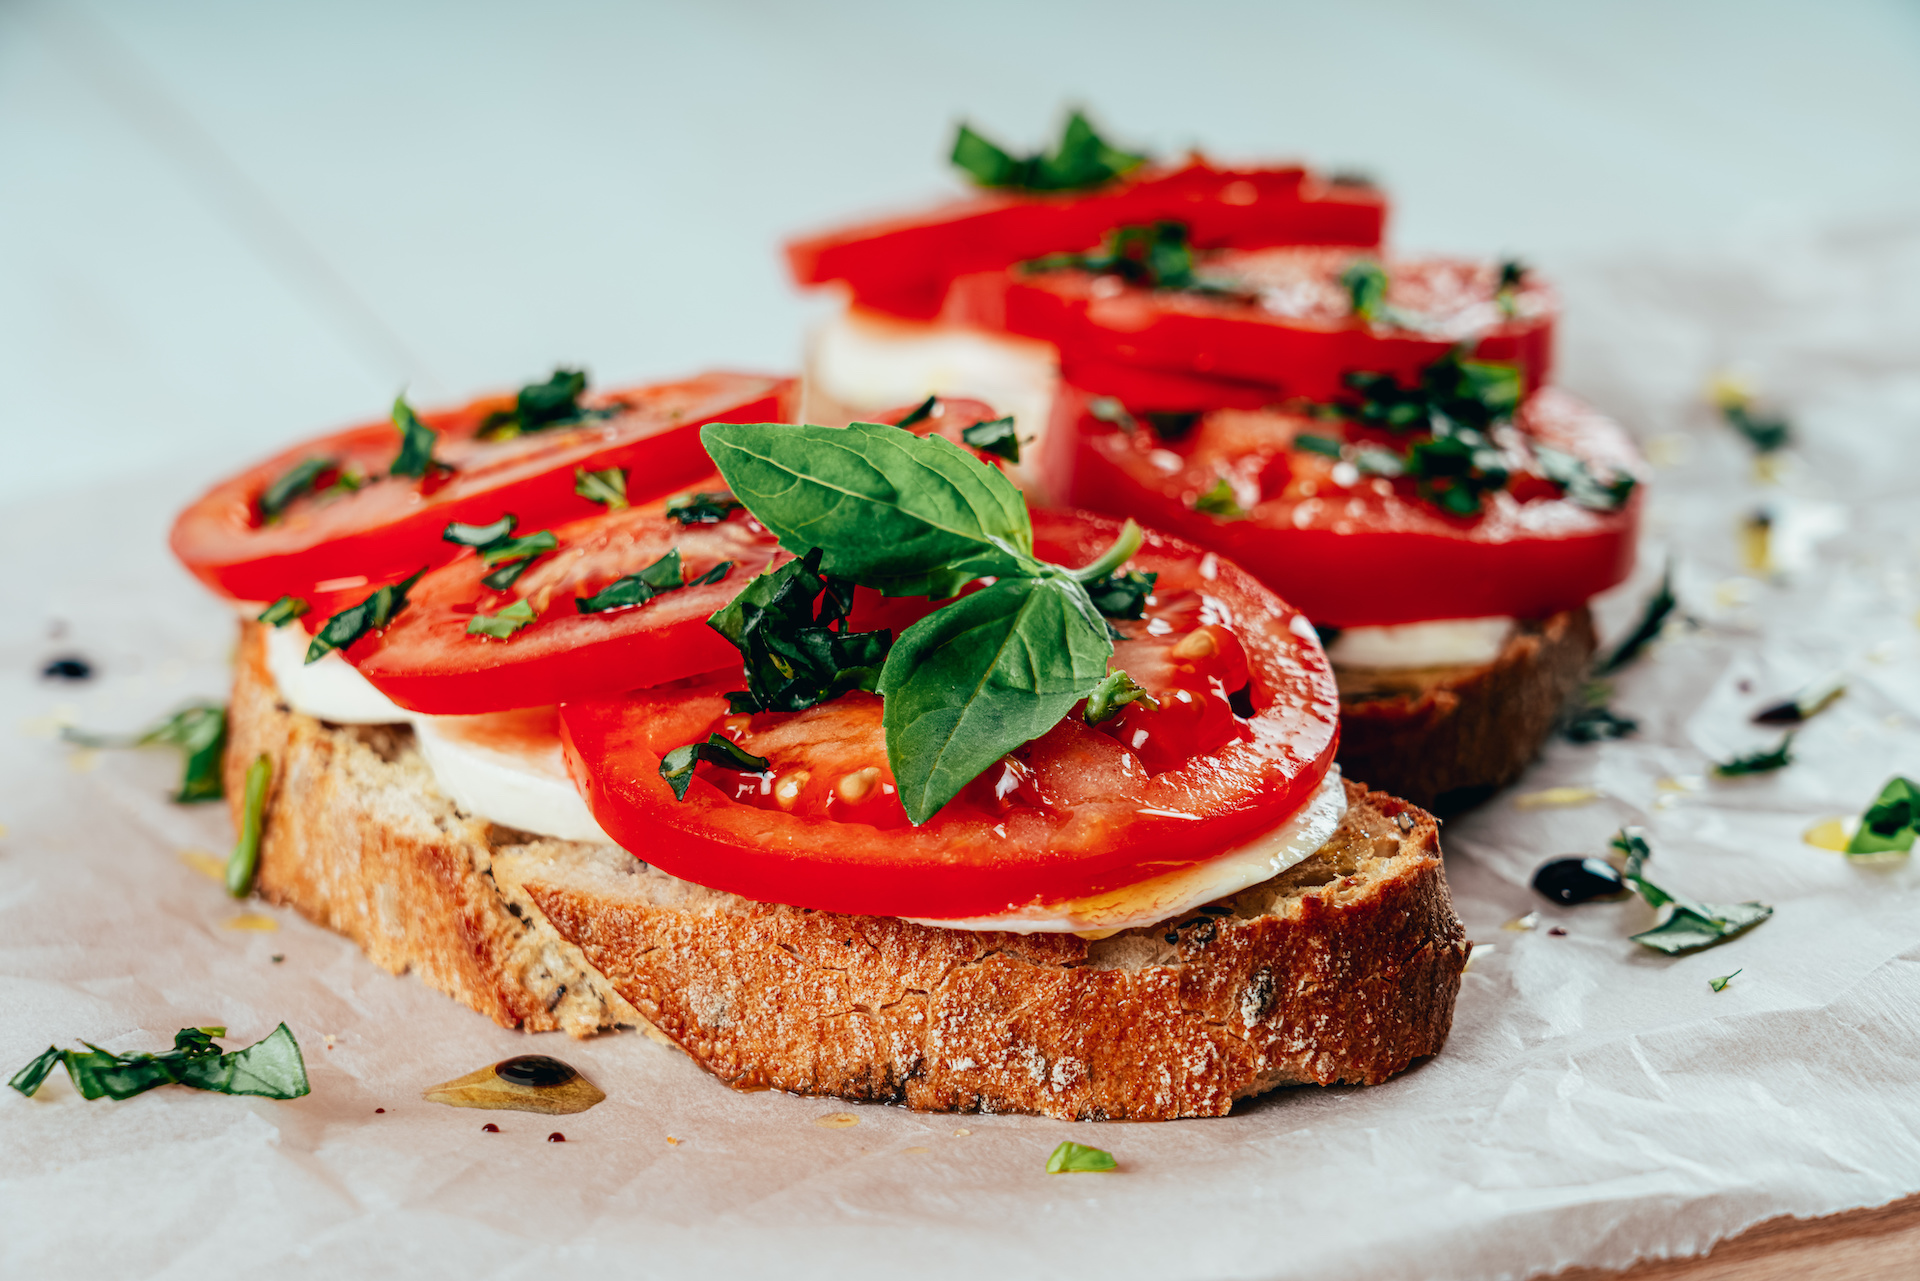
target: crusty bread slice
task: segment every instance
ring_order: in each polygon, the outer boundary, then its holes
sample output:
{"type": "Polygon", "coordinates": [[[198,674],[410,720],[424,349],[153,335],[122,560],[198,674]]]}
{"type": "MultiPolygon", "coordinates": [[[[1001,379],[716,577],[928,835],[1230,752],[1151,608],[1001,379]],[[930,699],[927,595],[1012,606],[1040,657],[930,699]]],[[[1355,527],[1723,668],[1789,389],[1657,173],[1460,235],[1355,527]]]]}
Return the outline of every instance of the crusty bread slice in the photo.
{"type": "Polygon", "coordinates": [[[1597,643],[1590,613],[1585,605],[1538,622],[1522,622],[1491,664],[1403,670],[1335,669],[1341,697],[1341,739],[1338,757],[1345,773],[1444,815],[1460,812],[1514,780],[1533,760],[1587,671],[1597,643]]]}
{"type": "Polygon", "coordinates": [[[665,1036],[727,1084],[941,1109],[1138,1120],[1225,1114],[1236,1100],[1285,1084],[1379,1083],[1444,1043],[1468,950],[1443,877],[1435,820],[1404,802],[1348,782],[1349,817],[1324,849],[1284,874],[1175,920],[1102,939],[944,930],[889,918],[849,917],[748,900],[673,878],[610,846],[536,839],[463,814],[437,791],[406,727],[336,728],[287,710],[264,666],[264,628],[245,625],[230,712],[229,794],[238,798],[245,765],[263,751],[276,762],[256,889],[355,940],[387,970],[407,970],[506,1026],[584,1034],[627,1025],[665,1036]]]}

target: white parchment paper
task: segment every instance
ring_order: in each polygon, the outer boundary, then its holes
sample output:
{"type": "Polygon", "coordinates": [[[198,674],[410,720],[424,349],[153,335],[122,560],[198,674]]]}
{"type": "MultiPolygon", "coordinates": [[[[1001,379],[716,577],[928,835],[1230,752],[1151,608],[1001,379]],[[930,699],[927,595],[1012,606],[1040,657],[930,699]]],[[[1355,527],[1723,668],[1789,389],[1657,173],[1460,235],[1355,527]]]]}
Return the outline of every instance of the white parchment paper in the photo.
{"type": "Polygon", "coordinates": [[[1445,829],[1449,877],[1477,951],[1445,1053],[1377,1089],[1283,1090],[1222,1119],[1155,1125],[1077,1125],[1025,1118],[936,1116],[720,1088],[678,1054],[633,1034],[580,1043],[508,1033],[292,915],[234,903],[181,852],[224,852],[232,837],[219,808],[169,805],[170,755],[77,753],[51,739],[57,722],[130,729],[191,696],[221,694],[231,625],[164,553],[169,516],[211,477],[180,475],[50,498],[6,513],[0,788],[0,1070],[9,1073],[52,1040],[158,1050],[181,1025],[225,1023],[241,1044],[289,1021],[307,1055],[314,1093],[288,1104],[163,1089],[124,1103],[82,1101],[60,1075],[34,1101],[0,1090],[0,1274],[23,1277],[356,1276],[462,1277],[737,1275],[868,1277],[1511,1277],[1695,1251],[1760,1219],[1876,1204],[1920,1188],[1920,875],[1908,860],[1860,865],[1801,841],[1816,820],[1858,813],[1892,771],[1920,774],[1920,220],[1671,261],[1593,264],[1566,272],[1565,378],[1633,426],[1659,466],[1641,576],[1602,603],[1605,628],[1617,636],[1671,554],[1688,626],[1619,678],[1617,707],[1642,721],[1641,737],[1592,747],[1556,743],[1517,789],[1445,829]],[[1658,880],[1701,899],[1773,902],[1776,917],[1721,949],[1668,960],[1627,941],[1650,917],[1638,903],[1555,909],[1526,888],[1533,869],[1551,855],[1597,852],[1624,821],[1651,829],[1658,880]],[[533,1048],[568,1057],[609,1093],[598,1109],[563,1119],[451,1109],[420,1101],[423,1087],[533,1048]],[[1802,440],[1770,485],[1699,400],[1709,372],[1741,364],[1794,415],[1802,440]],[[1851,690],[1800,734],[1791,769],[1751,781],[1709,782],[1709,762],[1777,741],[1746,719],[1755,708],[1840,665],[1851,690]],[[1740,518],[1770,501],[1792,573],[1757,573],[1741,561],[1740,518]],[[1066,1136],[1113,1150],[1123,1169],[1106,1176],[1045,1176],[1046,1153],[1066,1136]],[[97,662],[97,681],[58,687],[35,678],[44,660],[70,651],[97,662]],[[1514,795],[1585,786],[1604,795],[1582,806],[1520,809],[1514,795]],[[273,932],[230,928],[247,913],[274,919],[273,932]],[[826,1129],[816,1119],[850,1109],[858,1124],[826,1129]],[[1531,910],[1537,929],[1501,928],[1531,910]]]}

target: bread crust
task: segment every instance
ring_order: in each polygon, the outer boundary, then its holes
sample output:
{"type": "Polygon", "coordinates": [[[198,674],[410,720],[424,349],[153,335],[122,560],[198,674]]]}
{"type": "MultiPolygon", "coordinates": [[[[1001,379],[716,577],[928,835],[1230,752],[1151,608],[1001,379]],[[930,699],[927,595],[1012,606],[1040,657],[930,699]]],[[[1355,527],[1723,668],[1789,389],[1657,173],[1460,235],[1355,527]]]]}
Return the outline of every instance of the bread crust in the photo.
{"type": "Polygon", "coordinates": [[[1341,739],[1337,757],[1346,774],[1444,815],[1460,812],[1514,780],[1535,758],[1588,669],[1597,642],[1589,610],[1584,606],[1536,622],[1522,622],[1492,664],[1402,671],[1334,670],[1341,694],[1341,739]]]}
{"type": "Polygon", "coordinates": [[[1283,875],[1171,921],[1092,942],[1074,936],[971,932],[759,903],[682,882],[612,847],[534,839],[463,815],[436,793],[403,728],[370,731],[327,726],[285,709],[264,666],[263,628],[245,624],[231,709],[230,796],[249,760],[264,751],[276,761],[257,890],[358,941],[375,961],[394,973],[406,969],[505,1026],[575,1034],[634,1025],[665,1036],[726,1084],[949,1111],[1032,1113],[1067,1119],[1155,1120],[1225,1114],[1236,1101],[1284,1084],[1377,1084],[1444,1044],[1469,947],[1446,890],[1435,819],[1403,801],[1348,782],[1349,817],[1324,849],[1283,875]]]}

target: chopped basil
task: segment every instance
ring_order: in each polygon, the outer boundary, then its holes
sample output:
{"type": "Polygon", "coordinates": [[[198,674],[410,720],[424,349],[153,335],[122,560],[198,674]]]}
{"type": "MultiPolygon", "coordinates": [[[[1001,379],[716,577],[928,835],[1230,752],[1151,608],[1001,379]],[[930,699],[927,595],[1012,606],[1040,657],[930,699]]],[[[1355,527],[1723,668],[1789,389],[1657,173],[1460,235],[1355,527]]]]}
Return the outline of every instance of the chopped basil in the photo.
{"type": "Polygon", "coordinates": [[[1708,980],[1711,990],[1717,993],[1725,990],[1728,985],[1737,975],[1743,971],[1743,967],[1725,975],[1708,980]]]}
{"type": "Polygon", "coordinates": [[[1342,442],[1337,439],[1313,433],[1302,433],[1295,436],[1292,443],[1294,448],[1337,459],[1342,455],[1342,442]]]}
{"type": "Polygon", "coordinates": [[[1159,710],[1159,701],[1122,670],[1114,670],[1087,695],[1084,713],[1085,722],[1090,726],[1098,724],[1118,714],[1123,707],[1135,701],[1141,702],[1150,710],[1159,710]]]}
{"type": "Polygon", "coordinates": [[[1793,433],[1789,422],[1779,417],[1763,417],[1755,411],[1751,396],[1742,389],[1730,387],[1718,394],[1718,407],[1724,420],[1749,442],[1758,454],[1767,454],[1779,451],[1791,443],[1793,433]]]}
{"type": "Polygon", "coordinates": [[[1177,441],[1188,435],[1204,415],[1197,411],[1145,411],[1141,415],[1153,429],[1156,436],[1163,441],[1177,441]]]}
{"type": "Polygon", "coordinates": [[[939,403],[938,395],[930,395],[901,418],[891,424],[897,428],[908,429],[930,419],[939,403]]]}
{"type": "Polygon", "coordinates": [[[1895,776],[1887,782],[1872,805],[1863,815],[1858,829],[1850,839],[1846,851],[1850,855],[1911,851],[1920,829],[1920,786],[1902,776],[1895,776]]]}
{"type": "Polygon", "coordinates": [[[1100,250],[1083,253],[1057,253],[1019,264],[1019,270],[1032,273],[1075,269],[1099,275],[1112,275],[1133,284],[1150,288],[1244,297],[1251,291],[1235,280],[1198,273],[1186,225],[1164,219],[1149,225],[1121,226],[1105,233],[1100,250]]]}
{"type": "Polygon", "coordinates": [[[388,470],[391,475],[417,478],[424,477],[431,469],[442,466],[431,456],[438,434],[424,424],[402,395],[396,397],[392,409],[392,420],[402,437],[401,450],[388,470]]]}
{"type": "Polygon", "coordinates": [[[749,773],[763,773],[769,768],[768,760],[747,752],[736,744],[718,734],[710,734],[705,742],[689,744],[670,750],[662,759],[658,772],[674,791],[677,800],[684,801],[698,761],[705,761],[721,768],[749,773]]]}
{"type": "Polygon", "coordinates": [[[1363,257],[1354,260],[1341,273],[1339,282],[1348,295],[1350,310],[1355,317],[1370,323],[1384,315],[1389,281],[1384,267],[1375,259],[1363,257]]]}
{"type": "Polygon", "coordinates": [[[1356,372],[1345,375],[1346,384],[1359,396],[1358,400],[1340,403],[1336,408],[1359,423],[1396,432],[1435,432],[1440,422],[1481,431],[1511,419],[1521,404],[1524,385],[1517,365],[1471,360],[1457,347],[1423,369],[1416,385],[1404,387],[1391,373],[1356,372]]]}
{"type": "Polygon", "coordinates": [[[303,599],[284,594],[258,615],[256,621],[278,628],[303,616],[311,609],[309,603],[303,599]]]}
{"type": "Polygon", "coordinates": [[[251,892],[257,871],[266,802],[273,769],[271,757],[261,752],[248,767],[244,785],[242,818],[237,842],[228,859],[225,876],[228,891],[234,898],[243,898],[251,892]]]}
{"type": "Polygon", "coordinates": [[[731,512],[742,509],[742,504],[735,499],[731,493],[723,491],[702,491],[689,495],[685,495],[669,500],[665,508],[666,515],[686,526],[717,523],[724,520],[731,512]]]}
{"type": "Polygon", "coordinates": [[[537,616],[530,602],[524,599],[518,599],[490,616],[480,612],[469,618],[464,634],[482,636],[500,640],[507,640],[518,631],[535,621],[537,616]]]}
{"type": "Polygon", "coordinates": [[[258,507],[261,518],[268,522],[276,521],[295,500],[313,490],[320,476],[335,466],[332,460],[321,458],[306,458],[268,485],[258,500],[258,507]]]}
{"type": "Polygon", "coordinates": [[[1129,434],[1133,433],[1138,425],[1135,419],[1118,399],[1113,397],[1093,397],[1086,402],[1086,411],[1095,419],[1118,427],[1129,434]]]}
{"type": "Polygon", "coordinates": [[[1642,617],[1634,631],[1624,638],[1611,654],[1595,666],[1597,675],[1608,675],[1631,664],[1653,640],[1657,638],[1677,606],[1677,599],[1672,590],[1672,565],[1669,561],[1660,584],[1645,606],[1642,617]]]}
{"type": "Polygon", "coordinates": [[[1050,1154],[1046,1167],[1047,1174],[1082,1172],[1110,1172],[1117,1168],[1117,1161],[1109,1152],[1070,1141],[1062,1141],[1050,1154]]]}
{"type": "Polygon", "coordinates": [[[1789,731],[1777,747],[1769,751],[1759,751],[1736,757],[1728,761],[1715,764],[1712,768],[1713,775],[1720,777],[1734,777],[1768,772],[1784,768],[1793,762],[1790,747],[1794,735],[1789,731]]]}
{"type": "Polygon", "coordinates": [[[1120,151],[1101,138],[1081,112],[1071,113],[1054,153],[1038,152],[1028,157],[1016,157],[962,123],[958,128],[950,159],[978,185],[986,188],[1049,192],[1083,190],[1101,186],[1133,170],[1146,161],[1146,156],[1120,151]]]}
{"type": "Polygon", "coordinates": [[[852,599],[852,583],[818,572],[823,553],[816,546],[804,556],[754,578],[736,598],[710,618],[709,625],[742,653],[748,689],[728,694],[733,712],[798,711],[855,689],[875,691],[892,638],[889,631],[852,632],[847,621],[852,599]]]}
{"type": "Polygon", "coordinates": [[[1755,902],[1726,905],[1707,904],[1664,890],[1644,878],[1643,867],[1652,854],[1642,831],[1634,827],[1621,828],[1610,844],[1627,860],[1622,877],[1652,908],[1671,908],[1669,915],[1655,928],[1633,935],[1633,940],[1650,948],[1671,955],[1712,946],[1741,933],[1771,916],[1773,907],[1755,902]]]}
{"type": "Polygon", "coordinates": [[[1495,304],[1503,316],[1510,319],[1517,315],[1519,290],[1523,287],[1529,268],[1521,261],[1509,259],[1500,263],[1494,299],[1495,304]]]}
{"type": "Polygon", "coordinates": [[[1242,519],[1246,514],[1239,504],[1233,487],[1226,477],[1219,477],[1211,487],[1194,498],[1191,507],[1197,512],[1211,515],[1224,519],[1242,519]]]}
{"type": "Polygon", "coordinates": [[[1115,572],[1107,578],[1086,583],[1087,591],[1096,609],[1105,617],[1116,619],[1138,619],[1143,617],[1146,601],[1151,595],[1157,579],[1157,573],[1136,571],[1115,572]]]}
{"type": "Polygon", "coordinates": [[[85,1051],[63,1050],[51,1046],[8,1081],[11,1087],[31,1098],[56,1066],[64,1065],[73,1084],[87,1100],[109,1097],[120,1101],[169,1083],[230,1095],[247,1095],[285,1100],[304,1096],[311,1092],[299,1047],[285,1022],[271,1034],[244,1050],[221,1052],[214,1039],[227,1035],[224,1027],[185,1028],[176,1033],[173,1050],[157,1053],[116,1054],[84,1041],[85,1051]]]}
{"type": "Polygon", "coordinates": [[[1568,499],[1581,506],[1598,511],[1614,511],[1623,506],[1637,485],[1637,480],[1630,473],[1620,472],[1603,483],[1585,462],[1572,454],[1536,444],[1532,450],[1546,476],[1564,490],[1568,499]]]}
{"type": "Polygon", "coordinates": [[[487,525],[475,525],[452,521],[443,529],[442,540],[463,546],[483,548],[498,544],[510,537],[518,519],[510,513],[487,525]]]}
{"type": "Polygon", "coordinates": [[[156,725],[132,737],[95,734],[69,728],[61,730],[62,740],[86,747],[118,749],[151,746],[172,746],[180,748],[184,758],[181,784],[173,799],[180,804],[220,800],[224,795],[222,765],[227,739],[228,726],[225,705],[205,701],[184,707],[156,725]]]}
{"type": "Polygon", "coordinates": [[[624,469],[612,468],[591,472],[582,467],[575,467],[575,494],[611,510],[625,510],[629,505],[626,495],[627,473],[624,469]]]}
{"type": "Polygon", "coordinates": [[[427,570],[423,568],[403,581],[381,587],[359,603],[330,617],[315,636],[308,649],[304,662],[310,664],[317,661],[330,651],[347,648],[371,632],[384,627],[405,608],[409,590],[427,570]]]}
{"type": "Polygon", "coordinates": [[[1840,669],[1818,679],[1799,689],[1791,698],[1764,708],[1753,716],[1753,722],[1761,724],[1798,724],[1810,719],[1846,692],[1846,672],[1840,669]]]}
{"type": "Polygon", "coordinates": [[[485,439],[502,440],[532,432],[608,415],[612,411],[583,408],[578,401],[588,387],[587,375],[580,370],[557,369],[546,381],[523,386],[517,394],[513,409],[494,411],[483,421],[479,434],[485,439]]]}
{"type": "Polygon", "coordinates": [[[1638,722],[1613,712],[1607,704],[1613,690],[1607,682],[1590,680],[1585,686],[1577,703],[1564,714],[1559,728],[1562,735],[1570,741],[1582,744],[1624,738],[1638,732],[1638,722]]]}
{"type": "Polygon", "coordinates": [[[666,592],[678,589],[685,585],[681,556],[675,547],[645,568],[616,580],[594,595],[575,598],[576,611],[584,615],[640,605],[666,592]]]}
{"type": "Polygon", "coordinates": [[[555,549],[558,545],[556,535],[549,529],[522,537],[503,539],[477,549],[480,558],[485,565],[494,566],[513,560],[530,559],[555,549]]]}
{"type": "Polygon", "coordinates": [[[1403,461],[1404,475],[1415,478],[1418,494],[1450,514],[1465,517],[1479,513],[1484,495],[1504,489],[1510,476],[1504,457],[1480,431],[1451,425],[1444,433],[1412,442],[1403,461]]]}
{"type": "Polygon", "coordinates": [[[1020,443],[1016,433],[1014,420],[1010,415],[993,420],[978,422],[963,428],[961,434],[963,442],[973,448],[990,453],[1016,464],[1020,461],[1020,443]]]}

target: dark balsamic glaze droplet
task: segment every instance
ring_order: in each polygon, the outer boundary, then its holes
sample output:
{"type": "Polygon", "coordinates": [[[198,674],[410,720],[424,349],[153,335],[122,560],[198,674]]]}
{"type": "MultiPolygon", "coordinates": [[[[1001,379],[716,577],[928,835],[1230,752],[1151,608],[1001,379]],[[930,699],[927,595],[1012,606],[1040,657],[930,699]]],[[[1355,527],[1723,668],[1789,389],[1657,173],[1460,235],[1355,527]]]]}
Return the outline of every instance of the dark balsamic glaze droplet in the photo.
{"type": "Polygon", "coordinates": [[[1595,857],[1568,857],[1547,862],[1537,870],[1532,881],[1532,888],[1546,897],[1561,904],[1574,905],[1602,898],[1616,897],[1628,893],[1628,888],[1617,871],[1608,863],[1595,857]]]}
{"type": "Polygon", "coordinates": [[[565,1142],[566,1139],[563,1133],[557,1131],[549,1134],[547,1137],[547,1142],[565,1142]]]}
{"type": "Polygon", "coordinates": [[[487,1123],[482,1126],[483,1132],[496,1133],[500,1132],[498,1125],[493,1123],[487,1123]]]}
{"type": "Polygon", "coordinates": [[[577,1077],[577,1071],[565,1062],[543,1055],[524,1055],[507,1059],[494,1065],[494,1072],[499,1078],[512,1084],[533,1088],[551,1088],[566,1084],[577,1077]]]}
{"type": "Polygon", "coordinates": [[[91,662],[77,655],[63,655],[50,660],[41,668],[42,679],[76,682],[90,680],[94,674],[91,662]]]}
{"type": "Polygon", "coordinates": [[[374,1111],[378,1114],[383,1114],[385,1111],[384,1107],[377,1107],[374,1111]]]}
{"type": "Polygon", "coordinates": [[[1806,720],[1798,703],[1791,699],[1762,709],[1752,717],[1753,723],[1770,725],[1783,724],[1798,724],[1806,720]]]}

